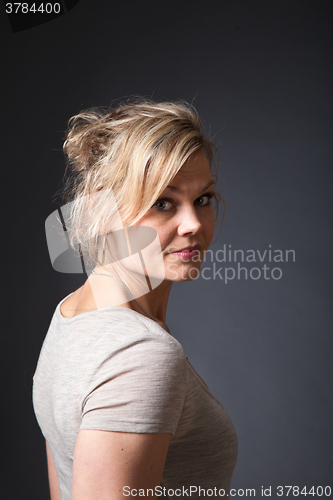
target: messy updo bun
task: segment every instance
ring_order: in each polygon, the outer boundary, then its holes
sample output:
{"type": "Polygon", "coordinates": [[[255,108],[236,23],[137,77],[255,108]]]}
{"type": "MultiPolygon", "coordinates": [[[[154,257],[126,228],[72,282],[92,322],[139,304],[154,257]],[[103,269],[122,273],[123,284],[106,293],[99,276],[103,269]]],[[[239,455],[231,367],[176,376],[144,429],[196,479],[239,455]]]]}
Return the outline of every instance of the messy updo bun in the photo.
{"type": "Polygon", "coordinates": [[[113,108],[94,108],[83,111],[70,119],[63,148],[68,160],[67,175],[64,191],[66,203],[70,202],[70,224],[68,228],[69,240],[73,247],[80,245],[81,251],[97,262],[96,251],[96,242],[101,233],[111,230],[114,221],[120,216],[123,225],[128,226],[135,223],[146,213],[192,153],[201,150],[205,152],[210,165],[212,164],[214,147],[210,140],[201,133],[199,117],[195,109],[186,102],[156,102],[146,99],[136,99],[135,101],[125,102],[113,108]]]}

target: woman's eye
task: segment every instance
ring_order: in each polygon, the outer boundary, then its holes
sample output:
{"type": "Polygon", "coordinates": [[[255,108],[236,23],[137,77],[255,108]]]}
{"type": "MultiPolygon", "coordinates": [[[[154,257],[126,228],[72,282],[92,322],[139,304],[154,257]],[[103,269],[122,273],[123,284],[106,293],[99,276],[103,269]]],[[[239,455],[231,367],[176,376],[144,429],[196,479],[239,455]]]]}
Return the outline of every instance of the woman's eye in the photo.
{"type": "MultiPolygon", "coordinates": [[[[163,198],[156,201],[153,206],[157,210],[166,212],[171,210],[173,209],[175,205],[173,200],[171,200],[163,198]]],[[[202,195],[195,200],[195,204],[202,207],[211,206],[211,201],[214,196],[214,193],[207,193],[202,195]]]]}
{"type": "Polygon", "coordinates": [[[157,208],[159,210],[166,211],[172,208],[172,204],[170,201],[163,199],[156,201],[153,206],[157,208]]]}
{"type": "Polygon", "coordinates": [[[212,197],[213,199],[214,194],[210,193],[209,194],[205,194],[199,197],[195,200],[196,204],[202,206],[209,206],[211,203],[212,197]]]}

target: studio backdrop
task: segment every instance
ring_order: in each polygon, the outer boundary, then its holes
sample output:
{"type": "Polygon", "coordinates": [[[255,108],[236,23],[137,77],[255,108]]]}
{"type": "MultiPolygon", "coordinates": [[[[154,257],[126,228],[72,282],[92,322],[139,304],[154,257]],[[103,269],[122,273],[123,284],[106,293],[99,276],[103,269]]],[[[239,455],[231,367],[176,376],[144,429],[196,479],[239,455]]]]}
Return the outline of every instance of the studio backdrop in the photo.
{"type": "Polygon", "coordinates": [[[332,196],[332,23],[330,1],[299,0],[228,0],[197,2],[181,1],[156,2],[84,0],[54,2],[34,14],[22,5],[3,2],[1,14],[2,88],[1,120],[2,130],[2,246],[3,306],[1,344],[2,394],[2,437],[1,498],[43,500],[49,496],[44,441],[34,415],[31,398],[32,380],[39,352],[57,302],[83,284],[86,275],[56,272],[52,266],[45,235],[45,219],[63,204],[58,194],[66,166],[62,146],[69,117],[90,106],[106,106],[127,96],[140,95],[159,100],[185,99],[197,108],[206,132],[218,147],[218,188],[225,200],[225,219],[220,233],[218,222],[214,241],[198,276],[191,282],[173,284],[166,320],[173,336],[181,342],[190,361],[225,408],[235,425],[239,443],[238,459],[231,486],[235,498],[250,496],[277,498],[331,496],[332,483],[332,417],[332,234],[331,230],[332,196]]]}

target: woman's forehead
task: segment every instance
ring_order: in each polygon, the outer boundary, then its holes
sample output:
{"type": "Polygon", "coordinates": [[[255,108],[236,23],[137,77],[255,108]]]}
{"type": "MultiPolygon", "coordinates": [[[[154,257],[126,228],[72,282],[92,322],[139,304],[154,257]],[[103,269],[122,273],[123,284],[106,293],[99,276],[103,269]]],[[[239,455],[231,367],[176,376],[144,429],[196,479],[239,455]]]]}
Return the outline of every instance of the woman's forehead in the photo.
{"type": "Polygon", "coordinates": [[[181,168],[177,173],[170,183],[168,187],[172,188],[177,188],[179,184],[191,182],[197,182],[205,185],[208,183],[214,183],[211,172],[211,169],[205,154],[202,150],[190,156],[181,168]]]}

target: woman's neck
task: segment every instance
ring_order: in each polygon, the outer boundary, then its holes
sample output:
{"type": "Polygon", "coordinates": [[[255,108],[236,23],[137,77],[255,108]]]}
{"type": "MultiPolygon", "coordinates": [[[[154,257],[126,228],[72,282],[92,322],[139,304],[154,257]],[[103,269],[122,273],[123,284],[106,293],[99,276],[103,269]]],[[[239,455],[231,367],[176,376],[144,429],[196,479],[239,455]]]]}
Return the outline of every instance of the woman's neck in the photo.
{"type": "MultiPolygon", "coordinates": [[[[165,322],[166,318],[167,307],[169,296],[171,290],[172,282],[165,280],[157,287],[146,294],[140,297],[136,298],[136,301],[143,310],[150,316],[163,322],[165,322]]],[[[134,307],[137,307],[134,301],[130,302],[134,307]]],[[[142,312],[139,308],[137,312],[142,312]]]]}
{"type": "Polygon", "coordinates": [[[92,294],[94,296],[97,309],[110,306],[120,306],[130,308],[142,314],[146,313],[147,316],[165,322],[168,300],[172,284],[169,280],[162,281],[156,288],[152,289],[150,282],[144,274],[129,272],[123,268],[106,267],[96,267],[90,276],[87,284],[90,284],[92,294]]]}

